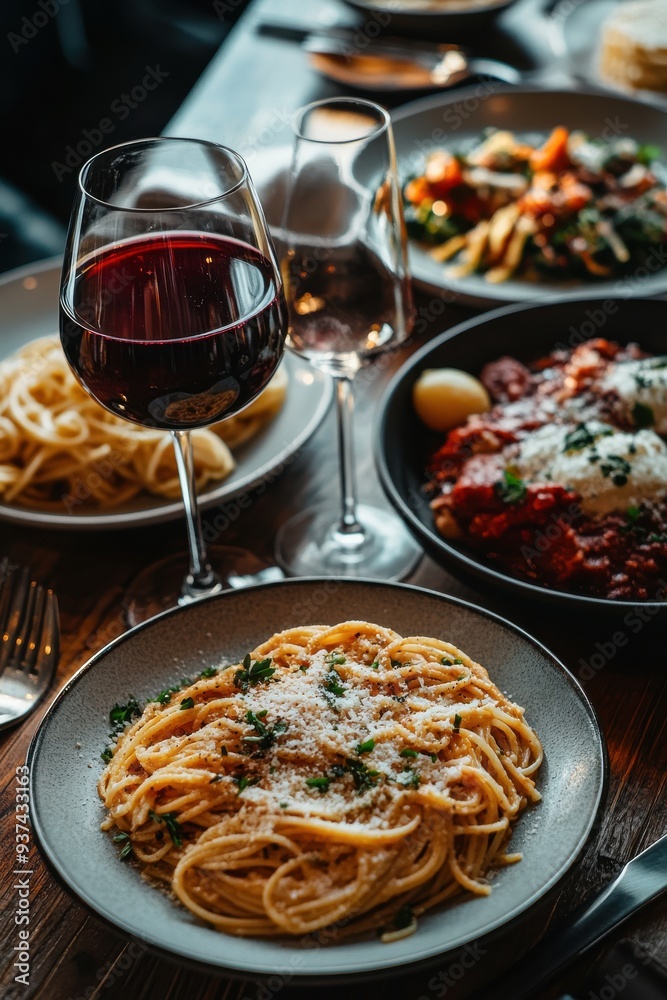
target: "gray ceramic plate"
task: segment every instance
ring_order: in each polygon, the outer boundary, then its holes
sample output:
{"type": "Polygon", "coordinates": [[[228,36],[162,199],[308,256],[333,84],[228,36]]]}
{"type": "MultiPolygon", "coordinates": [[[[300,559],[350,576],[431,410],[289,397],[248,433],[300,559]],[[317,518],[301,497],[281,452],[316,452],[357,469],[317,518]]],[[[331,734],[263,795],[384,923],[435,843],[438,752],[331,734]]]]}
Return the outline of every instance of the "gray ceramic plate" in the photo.
{"type": "Polygon", "coordinates": [[[462,0],[447,3],[419,2],[406,3],[401,0],[344,0],[347,4],[363,14],[371,24],[380,23],[386,32],[396,34],[404,33],[416,35],[421,38],[430,38],[442,35],[443,41],[452,41],[442,33],[461,32],[468,33],[485,27],[515,0],[478,0],[469,4],[462,0]]]}
{"type": "MultiPolygon", "coordinates": [[[[487,80],[467,89],[414,101],[392,113],[401,179],[406,179],[422,170],[427,152],[442,147],[454,149],[476,137],[487,127],[512,130],[527,138],[539,139],[559,123],[603,140],[621,136],[656,145],[662,150],[662,161],[667,164],[667,106],[663,109],[612,93],[588,90],[512,88],[487,80]]],[[[433,260],[426,247],[412,241],[410,251],[411,272],[419,285],[439,297],[445,289],[451,298],[480,307],[545,299],[545,295],[566,295],[576,297],[627,295],[628,283],[622,280],[587,282],[580,281],[542,282],[514,279],[498,284],[489,284],[482,275],[474,274],[456,280],[448,274],[446,266],[433,260]]],[[[643,297],[667,292],[667,267],[640,283],[643,297]]]]}
{"type": "MultiPolygon", "coordinates": [[[[525,86],[511,88],[490,79],[470,87],[416,100],[392,112],[400,179],[404,182],[422,171],[427,154],[437,148],[457,148],[477,138],[487,126],[515,131],[525,138],[540,141],[555,125],[563,124],[604,140],[624,136],[660,147],[663,161],[667,166],[667,101],[662,108],[600,90],[537,89],[525,86]]],[[[417,286],[446,303],[457,301],[482,308],[517,302],[543,301],[546,296],[581,298],[596,296],[612,297],[639,294],[647,297],[667,292],[667,266],[636,283],[623,280],[585,282],[580,280],[554,281],[511,280],[492,285],[477,273],[457,279],[451,277],[446,266],[433,260],[425,246],[410,240],[410,269],[417,286]]],[[[248,160],[273,236],[281,246],[284,239],[282,220],[291,152],[288,139],[283,136],[279,144],[254,152],[248,160]]]]}
{"type": "MultiPolygon", "coordinates": [[[[285,363],[289,376],[289,388],[284,405],[275,418],[250,441],[235,452],[236,467],[229,477],[202,490],[199,498],[202,509],[214,506],[254,487],[289,460],[315,431],[328,411],[333,391],[331,380],[291,354],[286,354],[285,363]]],[[[57,331],[60,261],[52,259],[11,272],[0,279],[0,359],[6,357],[31,340],[57,331]]],[[[62,511],[46,511],[0,502],[0,519],[19,523],[69,529],[112,529],[146,525],[179,518],[183,515],[183,503],[144,494],[112,510],[70,514],[64,506],[62,511]]]]}
{"type": "Polygon", "coordinates": [[[29,754],[33,829],[42,852],[70,892],[121,930],[180,960],[259,975],[286,972],[297,978],[372,973],[434,958],[526,917],[573,865],[588,838],[604,793],[606,752],[593,711],[575,680],[545,648],[506,621],[463,602],[414,587],[359,581],[299,580],[227,593],[187,608],[170,611],[124,635],[92,658],[56,698],[34,739],[29,754]],[[109,731],[108,714],[113,704],[131,694],[144,699],[169,683],[225,659],[238,659],[271,633],[304,622],[332,623],[353,618],[379,622],[407,635],[424,634],[449,638],[487,667],[500,688],[527,709],[527,718],[544,741],[545,759],[539,782],[544,802],[524,813],[515,830],[512,846],[525,853],[522,863],[499,871],[490,897],[467,899],[423,917],[414,936],[387,946],[375,938],[310,949],[296,941],[232,939],[204,925],[141,879],[136,867],[119,863],[117,847],[98,829],[103,813],[95,787],[103,766],[99,757],[109,731]]]}

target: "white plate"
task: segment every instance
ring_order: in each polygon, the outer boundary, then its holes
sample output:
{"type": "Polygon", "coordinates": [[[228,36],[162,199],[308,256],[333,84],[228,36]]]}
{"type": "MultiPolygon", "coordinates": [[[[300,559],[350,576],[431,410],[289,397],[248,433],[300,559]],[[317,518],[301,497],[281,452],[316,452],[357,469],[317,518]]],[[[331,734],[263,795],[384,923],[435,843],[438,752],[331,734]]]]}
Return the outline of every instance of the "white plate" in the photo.
{"type": "MultiPolygon", "coordinates": [[[[331,380],[291,354],[286,354],[285,361],[289,377],[289,387],[284,405],[274,419],[251,440],[234,452],[236,467],[226,479],[201,491],[199,497],[201,509],[210,508],[254,487],[297,452],[317,428],[328,411],[333,392],[331,380]]],[[[10,272],[0,279],[0,359],[7,357],[29,341],[58,331],[58,306],[60,271],[60,259],[51,259],[10,272]]],[[[183,516],[182,501],[164,499],[144,493],[109,511],[92,509],[88,512],[46,511],[0,501],[0,519],[18,523],[65,529],[115,529],[159,523],[183,516]]]]}

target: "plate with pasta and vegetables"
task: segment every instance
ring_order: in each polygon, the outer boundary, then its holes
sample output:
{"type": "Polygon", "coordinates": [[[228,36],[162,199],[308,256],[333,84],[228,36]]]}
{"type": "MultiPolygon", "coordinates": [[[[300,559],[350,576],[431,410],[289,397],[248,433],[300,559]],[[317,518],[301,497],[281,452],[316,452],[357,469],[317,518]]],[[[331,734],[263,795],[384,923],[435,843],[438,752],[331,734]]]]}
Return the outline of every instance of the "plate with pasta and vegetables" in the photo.
{"type": "MultiPolygon", "coordinates": [[[[120,528],[174,519],[182,515],[182,504],[173,450],[168,432],[127,422],[96,403],[77,382],[62,351],[58,333],[59,262],[49,261],[10,273],[0,280],[0,342],[0,519],[66,529],[120,528]]],[[[193,430],[194,466],[202,509],[225,501],[269,478],[313,433],[327,412],[332,393],[328,381],[296,358],[287,356],[271,382],[250,406],[225,422],[193,430]]]]}
{"type": "Polygon", "coordinates": [[[598,293],[623,297],[667,291],[667,260],[663,254],[667,231],[667,110],[599,92],[504,90],[490,83],[466,94],[420,100],[396,112],[394,117],[414,278],[430,290],[440,290],[477,305],[536,299],[545,295],[598,293]]]}
{"type": "Polygon", "coordinates": [[[455,599],[404,585],[312,579],[260,586],[169,612],[133,630],[88,662],[55,701],[30,750],[33,820],[41,851],[70,890],[115,926],[182,960],[260,975],[285,972],[307,979],[376,972],[441,956],[472,941],[503,941],[497,961],[526,948],[530,936],[517,934],[519,925],[546,917],[550,892],[574,863],[589,835],[605,789],[604,749],[593,711],[574,679],[542,646],[505,621],[455,599]]]}

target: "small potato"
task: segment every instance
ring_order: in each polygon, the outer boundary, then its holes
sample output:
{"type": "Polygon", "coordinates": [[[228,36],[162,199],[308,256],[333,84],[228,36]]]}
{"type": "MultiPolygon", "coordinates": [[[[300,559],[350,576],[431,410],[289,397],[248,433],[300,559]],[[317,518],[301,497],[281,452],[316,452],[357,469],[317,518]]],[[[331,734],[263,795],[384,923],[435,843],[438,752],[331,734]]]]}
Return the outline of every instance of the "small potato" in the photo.
{"type": "Polygon", "coordinates": [[[491,408],[491,403],[488,393],[480,381],[468,373],[457,369],[446,368],[425,370],[420,375],[413,388],[413,404],[418,417],[432,430],[442,432],[447,431],[463,423],[469,415],[486,412],[491,408]]]}

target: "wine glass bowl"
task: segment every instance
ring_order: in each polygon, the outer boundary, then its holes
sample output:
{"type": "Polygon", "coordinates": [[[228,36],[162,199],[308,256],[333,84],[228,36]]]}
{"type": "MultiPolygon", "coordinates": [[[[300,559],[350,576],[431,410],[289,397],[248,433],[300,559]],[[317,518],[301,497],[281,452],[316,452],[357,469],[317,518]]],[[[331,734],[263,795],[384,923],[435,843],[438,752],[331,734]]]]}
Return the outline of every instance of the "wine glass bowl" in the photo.
{"type": "Polygon", "coordinates": [[[222,147],[180,139],[144,140],[101,152],[84,166],[80,180],[79,211],[74,214],[64,266],[61,299],[61,338],[66,357],[82,385],[99,403],[118,415],[142,424],[182,430],[212,423],[245,407],[264,388],[279,362],[283,346],[283,299],[270,242],[253,218],[252,194],[245,165],[237,153],[222,147]]]}
{"type": "Polygon", "coordinates": [[[353,375],[375,353],[406,339],[412,324],[412,303],[401,198],[397,179],[395,151],[388,112],[371,102],[348,99],[318,102],[301,110],[295,121],[295,149],[282,228],[287,247],[282,259],[283,280],[290,313],[288,346],[331,375],[353,375]]]}
{"type": "Polygon", "coordinates": [[[421,554],[399,519],[390,510],[357,503],[352,433],[353,400],[351,379],[380,352],[400,345],[409,335],[414,317],[407,257],[407,242],[390,117],[385,109],[369,101],[343,98],[315,102],[296,115],[294,147],[280,237],[281,268],[289,314],[287,346],[336,380],[341,511],[327,505],[311,507],[282,525],[276,540],[277,561],[292,575],[362,576],[397,580],[408,574],[421,554]]]}
{"type": "Polygon", "coordinates": [[[196,502],[190,429],[214,423],[243,409],[263,390],[275,371],[283,354],[287,316],[280,274],[264,217],[243,159],[232,150],[205,141],[175,138],[138,140],[100,152],[82,167],[66,245],[60,296],[61,342],[70,367],[85,390],[106,409],[132,422],[171,431],[183,494],[190,547],[190,566],[180,597],[185,602],[220,590],[224,585],[208,564],[196,502]]]}

